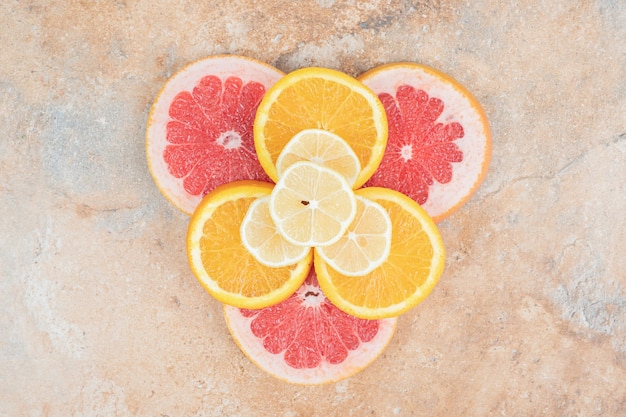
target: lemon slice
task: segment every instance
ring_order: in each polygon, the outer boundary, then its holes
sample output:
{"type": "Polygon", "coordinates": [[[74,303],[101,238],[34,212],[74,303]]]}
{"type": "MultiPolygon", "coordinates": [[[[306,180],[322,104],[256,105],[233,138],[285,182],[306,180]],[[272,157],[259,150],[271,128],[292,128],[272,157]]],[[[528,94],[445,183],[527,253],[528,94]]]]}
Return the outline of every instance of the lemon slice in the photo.
{"type": "Polygon", "coordinates": [[[366,198],[357,195],[357,214],[344,235],[335,243],[328,246],[315,248],[315,252],[331,267],[338,272],[347,276],[361,276],[367,274],[377,268],[386,260],[390,253],[392,230],[392,224],[389,215],[381,205],[366,198]]]}
{"type": "Polygon", "coordinates": [[[280,154],[277,160],[276,165],[278,179],[286,169],[294,163],[300,161],[309,161],[332,169],[346,178],[347,182],[353,187],[358,176],[361,170],[361,165],[357,156],[348,143],[339,136],[333,133],[320,129],[305,129],[297,134],[289,141],[280,154]]]}
{"type": "Polygon", "coordinates": [[[278,232],[269,212],[269,202],[270,196],[257,198],[250,206],[242,222],[240,231],[242,243],[254,258],[262,264],[271,267],[281,267],[297,263],[306,257],[311,250],[308,246],[295,245],[289,242],[278,232]]]}
{"type": "Polygon", "coordinates": [[[271,194],[269,202],[269,211],[279,233],[288,241],[294,244],[312,247],[330,245],[340,239],[356,215],[356,198],[348,182],[338,173],[330,169],[311,162],[302,161],[295,163],[286,170],[280,178],[271,194]]]}

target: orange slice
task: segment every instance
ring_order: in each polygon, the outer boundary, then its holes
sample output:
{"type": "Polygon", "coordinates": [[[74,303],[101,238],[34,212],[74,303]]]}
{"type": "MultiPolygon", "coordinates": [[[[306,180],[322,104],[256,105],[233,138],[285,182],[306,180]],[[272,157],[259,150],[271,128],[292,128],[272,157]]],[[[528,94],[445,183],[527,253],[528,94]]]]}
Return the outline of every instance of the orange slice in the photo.
{"type": "Polygon", "coordinates": [[[344,235],[335,243],[328,246],[315,248],[315,253],[321,257],[327,264],[335,270],[347,276],[357,276],[364,275],[372,271],[382,264],[388,257],[390,250],[392,231],[392,226],[389,215],[381,205],[361,196],[356,196],[357,206],[357,214],[344,235]]]}
{"type": "Polygon", "coordinates": [[[353,190],[347,182],[341,175],[330,169],[310,162],[300,161],[290,166],[280,178],[271,194],[269,202],[269,211],[279,233],[288,241],[294,244],[311,247],[329,245],[340,239],[356,215],[356,201],[353,190]]]}
{"type": "Polygon", "coordinates": [[[280,267],[295,264],[307,256],[311,250],[310,247],[295,245],[285,240],[277,230],[269,211],[269,202],[270,196],[259,198],[252,203],[244,218],[240,229],[242,242],[244,246],[254,257],[257,260],[264,265],[272,267],[280,267]]]}
{"type": "Polygon", "coordinates": [[[278,179],[286,169],[294,163],[300,161],[309,161],[329,168],[337,172],[343,176],[352,187],[361,171],[360,161],[350,146],[339,136],[327,131],[320,129],[306,129],[296,134],[287,144],[281,152],[276,162],[276,168],[278,179]]]}
{"type": "Polygon", "coordinates": [[[414,199],[438,222],[444,219],[461,206],[473,195],[485,177],[491,158],[491,135],[487,118],[480,104],[465,87],[449,76],[432,68],[414,63],[403,62],[384,65],[373,69],[357,77],[377,94],[384,105],[389,123],[389,138],[385,154],[378,169],[365,186],[376,186],[395,189],[414,199]]]}
{"type": "Polygon", "coordinates": [[[256,181],[237,181],[217,187],[201,201],[190,220],[187,236],[187,253],[191,268],[197,279],[211,295],[223,303],[244,308],[261,308],[278,303],[291,295],[303,282],[311,268],[312,252],[296,264],[279,268],[268,267],[258,262],[242,244],[240,233],[241,224],[249,208],[256,199],[269,196],[273,188],[272,184],[256,181]]]}
{"type": "Polygon", "coordinates": [[[387,124],[385,110],[375,94],[356,79],[336,70],[312,67],[294,71],[285,76],[270,88],[259,105],[254,124],[254,137],[255,147],[261,164],[267,173],[274,181],[278,181],[276,162],[281,152],[290,139],[300,131],[311,128],[322,129],[336,134],[345,140],[359,158],[361,169],[353,188],[358,188],[369,178],[379,165],[387,142],[387,124]]]}
{"type": "Polygon", "coordinates": [[[396,317],[379,320],[370,320],[360,319],[345,313],[330,303],[320,289],[315,273],[312,269],[310,274],[302,286],[288,299],[276,305],[258,310],[248,310],[225,306],[224,313],[227,325],[233,338],[242,351],[254,364],[274,377],[295,384],[312,385],[334,382],[354,375],[366,368],[370,364],[383,352],[393,336],[397,321],[396,317]]]}
{"type": "Polygon", "coordinates": [[[269,181],[256,156],[253,139],[253,123],[258,105],[268,88],[284,75],[281,71],[257,60],[235,55],[219,55],[206,58],[190,64],[171,77],[164,85],[153,103],[148,120],[146,132],[146,155],[150,172],[158,188],[167,199],[183,212],[191,214],[204,195],[221,184],[244,179],[269,181]]]}
{"type": "Polygon", "coordinates": [[[364,276],[353,277],[342,274],[330,267],[324,259],[316,254],[314,261],[321,288],[333,304],[349,314],[366,319],[377,319],[396,316],[412,308],[424,299],[434,288],[443,270],[445,261],[445,250],[441,237],[433,220],[414,200],[396,191],[377,187],[358,189],[356,194],[378,203],[388,212],[392,225],[392,236],[389,256],[380,266],[364,276]]]}

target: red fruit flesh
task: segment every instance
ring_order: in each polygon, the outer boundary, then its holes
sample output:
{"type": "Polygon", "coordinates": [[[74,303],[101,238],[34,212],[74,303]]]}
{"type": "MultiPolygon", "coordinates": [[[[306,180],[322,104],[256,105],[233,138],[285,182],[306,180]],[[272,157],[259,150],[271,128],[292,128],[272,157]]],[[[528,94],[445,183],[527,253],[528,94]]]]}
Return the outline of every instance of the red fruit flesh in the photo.
{"type": "Polygon", "coordinates": [[[395,97],[387,93],[381,93],[379,97],[386,111],[389,127],[389,135],[387,147],[380,165],[365,186],[377,186],[389,188],[399,191],[423,205],[428,199],[429,191],[435,180],[441,184],[449,183],[452,179],[453,171],[452,163],[463,161],[463,153],[454,142],[464,136],[463,126],[458,121],[447,124],[435,122],[444,110],[445,102],[435,97],[431,97],[424,91],[408,85],[402,85],[397,88],[395,97]]]}
{"type": "Polygon", "coordinates": [[[373,340],[379,329],[379,321],[361,319],[348,315],[331,304],[321,292],[313,271],[300,289],[284,302],[261,310],[240,310],[244,317],[252,318],[250,326],[252,333],[263,341],[263,347],[272,354],[280,354],[284,352],[284,360],[290,366],[297,369],[314,368],[325,362],[332,364],[340,364],[347,358],[351,351],[358,349],[361,344],[373,340]]]}
{"type": "Polygon", "coordinates": [[[166,138],[168,143],[163,153],[163,157],[171,174],[177,178],[184,178],[183,185],[186,192],[193,195],[205,195],[219,185],[232,181],[246,179],[270,181],[259,163],[254,147],[252,126],[257,108],[265,92],[265,87],[256,81],[244,84],[240,78],[232,76],[222,81],[218,76],[210,75],[202,78],[191,92],[185,91],[179,93],[172,102],[169,109],[170,120],[166,127],[166,138]]]}

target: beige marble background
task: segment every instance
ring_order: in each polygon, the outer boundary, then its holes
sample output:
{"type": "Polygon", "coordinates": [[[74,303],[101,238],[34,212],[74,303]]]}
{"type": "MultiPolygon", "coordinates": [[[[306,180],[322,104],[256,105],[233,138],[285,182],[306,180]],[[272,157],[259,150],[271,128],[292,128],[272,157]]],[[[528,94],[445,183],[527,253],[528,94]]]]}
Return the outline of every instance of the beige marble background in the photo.
{"type": "Polygon", "coordinates": [[[620,0],[522,0],[508,3],[495,0],[234,0],[222,1],[66,0],[4,0],[0,5],[0,371],[0,416],[510,416],[626,416],[626,3],[620,0]],[[168,76],[192,61],[216,53],[236,53],[260,59],[286,71],[312,65],[335,68],[356,75],[376,65],[401,60],[419,61],[447,72],[467,86],[483,104],[493,129],[493,163],[483,186],[468,204],[440,225],[449,255],[442,281],[426,301],[400,319],[397,332],[385,354],[363,372],[343,382],[319,387],[294,386],[271,378],[247,361],[230,338],[218,303],[203,291],[189,272],[183,240],[188,219],[162,197],[148,174],[144,153],[144,133],[149,105],[168,76]]]}

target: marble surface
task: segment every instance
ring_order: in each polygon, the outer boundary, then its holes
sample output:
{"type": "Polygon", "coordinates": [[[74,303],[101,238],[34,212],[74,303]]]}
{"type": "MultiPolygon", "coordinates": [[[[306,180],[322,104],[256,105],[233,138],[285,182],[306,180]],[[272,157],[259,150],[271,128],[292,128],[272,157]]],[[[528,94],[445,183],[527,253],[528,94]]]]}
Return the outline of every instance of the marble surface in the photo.
{"type": "Polygon", "coordinates": [[[277,1],[5,0],[0,5],[0,178],[0,416],[463,416],[625,416],[626,412],[626,2],[618,0],[519,0],[512,5],[493,0],[355,0],[277,1]],[[257,58],[286,71],[312,65],[334,68],[356,75],[378,64],[404,60],[422,62],[448,73],[467,86],[484,106],[493,130],[493,161],[486,181],[469,203],[440,225],[449,256],[442,281],[426,301],[400,318],[397,333],[383,356],[357,376],[322,387],[297,387],[269,377],[244,358],[228,334],[219,304],[200,288],[188,269],[183,243],[188,219],[161,196],[147,171],[143,136],[150,104],[167,78],[189,62],[216,53],[235,53],[257,58]]]}

